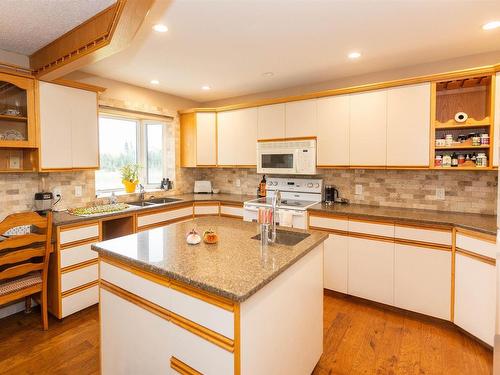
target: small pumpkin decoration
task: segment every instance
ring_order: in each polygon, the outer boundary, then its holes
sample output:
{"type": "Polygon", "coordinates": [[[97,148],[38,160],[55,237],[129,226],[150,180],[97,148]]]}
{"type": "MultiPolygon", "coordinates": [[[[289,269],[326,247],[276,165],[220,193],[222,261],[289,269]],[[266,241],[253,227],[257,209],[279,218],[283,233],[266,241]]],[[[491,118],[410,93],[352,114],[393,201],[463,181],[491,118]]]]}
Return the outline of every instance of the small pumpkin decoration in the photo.
{"type": "Polygon", "coordinates": [[[203,234],[203,239],[205,243],[210,244],[216,244],[218,241],[218,236],[214,231],[210,229],[211,230],[206,230],[203,234]]]}

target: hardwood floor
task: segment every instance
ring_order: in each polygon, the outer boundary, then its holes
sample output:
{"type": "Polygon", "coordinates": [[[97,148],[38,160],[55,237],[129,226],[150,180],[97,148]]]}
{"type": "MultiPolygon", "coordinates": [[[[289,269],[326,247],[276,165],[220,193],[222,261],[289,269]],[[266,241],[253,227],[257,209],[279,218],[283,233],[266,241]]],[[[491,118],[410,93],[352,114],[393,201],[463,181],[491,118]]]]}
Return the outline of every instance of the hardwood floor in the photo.
{"type": "MultiPolygon", "coordinates": [[[[324,332],[325,336],[324,353],[313,375],[397,374],[462,375],[491,374],[492,362],[492,352],[456,329],[446,324],[416,317],[412,315],[383,309],[378,306],[365,303],[351,297],[326,294],[324,302],[324,332]]],[[[99,373],[98,307],[92,307],[69,317],[60,322],[51,317],[48,331],[42,332],[39,313],[36,309],[32,314],[26,315],[22,313],[0,320],[0,374],[67,374],[86,375],[99,373]]]]}

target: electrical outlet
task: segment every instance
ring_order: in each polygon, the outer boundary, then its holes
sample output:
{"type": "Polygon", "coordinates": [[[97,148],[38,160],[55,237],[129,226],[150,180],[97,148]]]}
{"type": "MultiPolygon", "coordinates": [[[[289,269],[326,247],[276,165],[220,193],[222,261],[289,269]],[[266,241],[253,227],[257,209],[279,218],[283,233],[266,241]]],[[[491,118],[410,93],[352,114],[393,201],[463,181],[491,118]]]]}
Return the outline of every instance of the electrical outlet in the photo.
{"type": "Polygon", "coordinates": [[[435,196],[437,200],[444,200],[445,198],[445,189],[441,187],[437,187],[439,188],[436,188],[436,192],[435,196]]]}
{"type": "Polygon", "coordinates": [[[355,195],[362,195],[363,193],[363,185],[359,184],[356,184],[355,187],[355,195]]]}
{"type": "Polygon", "coordinates": [[[235,183],[236,187],[241,187],[241,181],[239,178],[235,180],[235,183]]]}
{"type": "Polygon", "coordinates": [[[59,187],[54,187],[52,190],[52,192],[54,196],[54,197],[61,196],[62,196],[61,192],[61,188],[59,187]]]}
{"type": "Polygon", "coordinates": [[[81,197],[82,195],[82,186],[78,185],[74,187],[74,193],[75,197],[81,197]]]}

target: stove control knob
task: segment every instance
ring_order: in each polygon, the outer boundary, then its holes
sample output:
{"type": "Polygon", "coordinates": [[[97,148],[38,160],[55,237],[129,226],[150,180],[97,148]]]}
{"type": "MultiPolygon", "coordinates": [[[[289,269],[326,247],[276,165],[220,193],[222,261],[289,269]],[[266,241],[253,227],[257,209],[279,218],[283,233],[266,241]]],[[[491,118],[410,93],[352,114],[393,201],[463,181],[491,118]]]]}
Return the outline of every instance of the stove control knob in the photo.
{"type": "Polygon", "coordinates": [[[308,188],[312,188],[313,186],[313,184],[312,183],[308,183],[307,186],[308,188]]]}
{"type": "Polygon", "coordinates": [[[272,186],[273,183],[270,181],[268,181],[267,184],[267,186],[272,186]]]}
{"type": "Polygon", "coordinates": [[[319,188],[320,187],[319,183],[316,183],[314,186],[315,188],[319,188]]]}
{"type": "Polygon", "coordinates": [[[278,184],[277,180],[276,182],[275,180],[273,183],[274,186],[277,186],[278,184]]]}

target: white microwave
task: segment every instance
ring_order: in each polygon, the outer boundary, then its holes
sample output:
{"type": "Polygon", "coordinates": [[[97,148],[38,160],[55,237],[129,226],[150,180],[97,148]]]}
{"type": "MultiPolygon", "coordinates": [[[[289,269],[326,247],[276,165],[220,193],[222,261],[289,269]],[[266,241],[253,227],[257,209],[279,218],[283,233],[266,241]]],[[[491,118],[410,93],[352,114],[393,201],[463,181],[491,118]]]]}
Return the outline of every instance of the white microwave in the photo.
{"type": "Polygon", "coordinates": [[[282,174],[311,175],[316,174],[316,139],[312,140],[282,141],[262,141],[257,143],[257,172],[264,174],[282,174]]]}

